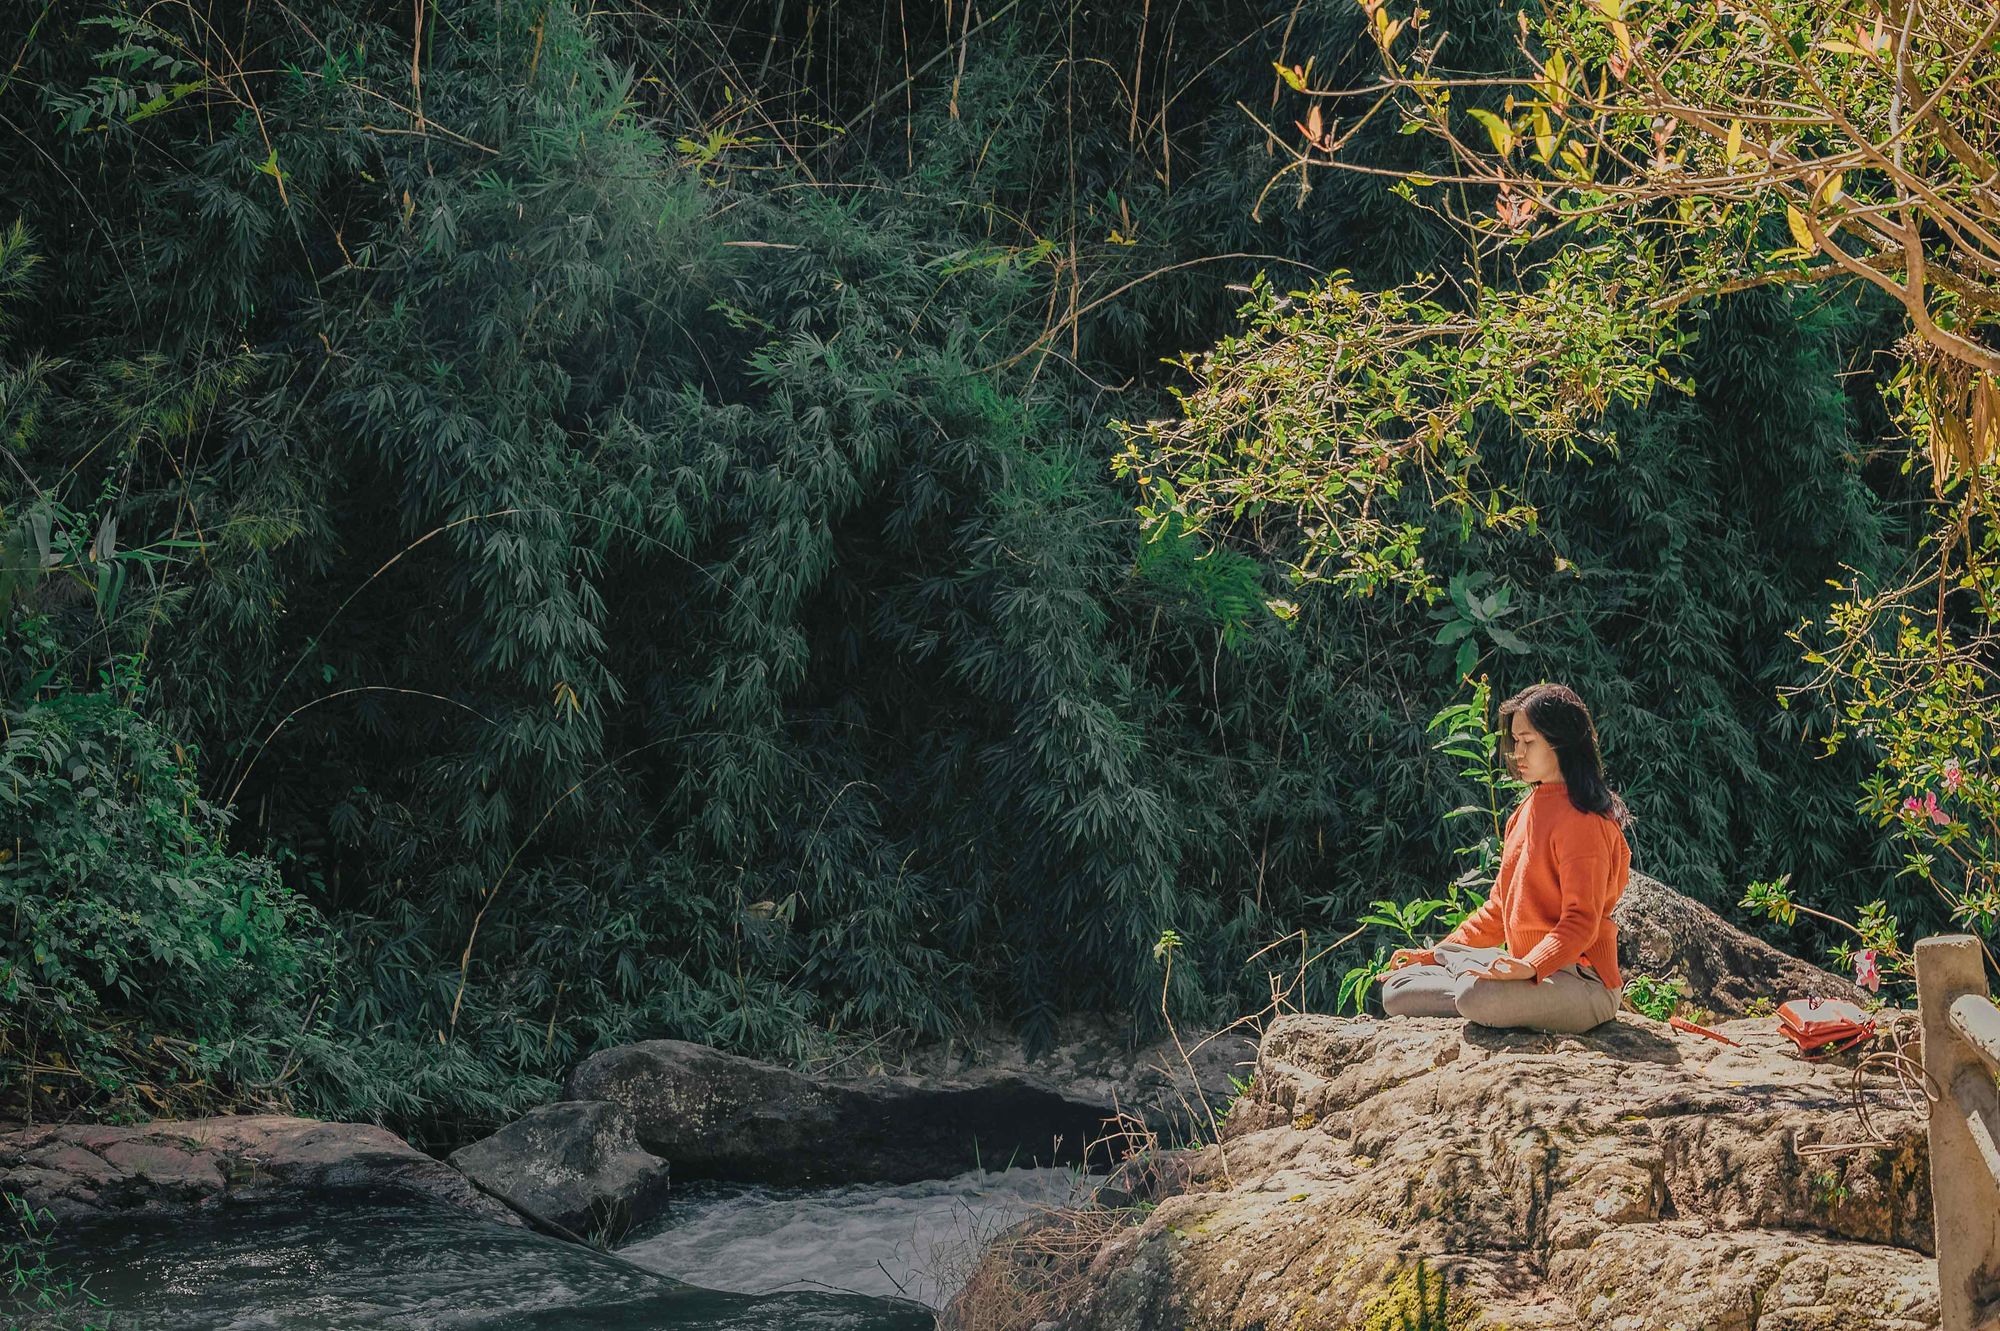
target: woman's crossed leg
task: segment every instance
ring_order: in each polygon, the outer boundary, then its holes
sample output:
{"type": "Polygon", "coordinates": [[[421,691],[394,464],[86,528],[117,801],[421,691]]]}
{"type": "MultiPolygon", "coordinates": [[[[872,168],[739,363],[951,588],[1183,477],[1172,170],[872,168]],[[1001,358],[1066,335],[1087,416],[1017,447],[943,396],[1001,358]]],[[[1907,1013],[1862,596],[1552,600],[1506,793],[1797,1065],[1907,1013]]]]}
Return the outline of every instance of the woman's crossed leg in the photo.
{"type": "Polygon", "coordinates": [[[1615,1016],[1619,997],[1601,982],[1594,971],[1579,965],[1566,966],[1538,983],[1486,979],[1475,975],[1507,950],[1442,943],[1433,948],[1436,963],[1404,966],[1386,976],[1381,987],[1384,1007],[1390,1016],[1432,1016],[1461,1017],[1482,1025],[1570,1033],[1584,1032],[1615,1016]]]}

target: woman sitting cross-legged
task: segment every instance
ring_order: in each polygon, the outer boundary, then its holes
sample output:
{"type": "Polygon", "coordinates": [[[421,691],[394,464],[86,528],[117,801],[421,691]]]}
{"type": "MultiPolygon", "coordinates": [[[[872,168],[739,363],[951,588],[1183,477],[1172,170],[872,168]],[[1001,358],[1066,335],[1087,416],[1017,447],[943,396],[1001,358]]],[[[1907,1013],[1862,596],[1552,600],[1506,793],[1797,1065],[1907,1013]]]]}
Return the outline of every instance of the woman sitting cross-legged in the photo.
{"type": "Polygon", "coordinates": [[[1460,1016],[1482,1025],[1576,1034],[1612,1018],[1620,1006],[1622,988],[1611,910],[1626,886],[1631,858],[1623,829],[1631,821],[1624,803],[1605,783],[1594,724],[1582,700],[1567,686],[1542,683],[1522,691],[1500,706],[1501,748],[1510,769],[1531,788],[1507,819],[1502,856],[1490,898],[1431,949],[1397,949],[1383,979],[1382,1004],[1391,1016],[1460,1016]]]}

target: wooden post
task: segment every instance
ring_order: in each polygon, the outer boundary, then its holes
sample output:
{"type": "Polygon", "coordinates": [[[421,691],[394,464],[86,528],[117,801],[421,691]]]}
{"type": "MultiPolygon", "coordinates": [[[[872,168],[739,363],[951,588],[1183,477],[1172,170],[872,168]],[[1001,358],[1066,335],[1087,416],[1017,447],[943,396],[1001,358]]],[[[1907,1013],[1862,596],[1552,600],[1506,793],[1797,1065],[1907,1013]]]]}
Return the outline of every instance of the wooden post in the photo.
{"type": "Polygon", "coordinates": [[[1915,947],[1925,1071],[1941,1098],[1930,1108],[1929,1143],[1942,1331],[1988,1331],[2000,1309],[2000,1183],[1989,1168],[1974,1126],[1995,1112],[1994,1074],[1952,1025],[1951,1005],[1968,994],[1984,1000],[1989,992],[1980,944],[1969,935],[1947,935],[1920,940],[1915,947]]]}

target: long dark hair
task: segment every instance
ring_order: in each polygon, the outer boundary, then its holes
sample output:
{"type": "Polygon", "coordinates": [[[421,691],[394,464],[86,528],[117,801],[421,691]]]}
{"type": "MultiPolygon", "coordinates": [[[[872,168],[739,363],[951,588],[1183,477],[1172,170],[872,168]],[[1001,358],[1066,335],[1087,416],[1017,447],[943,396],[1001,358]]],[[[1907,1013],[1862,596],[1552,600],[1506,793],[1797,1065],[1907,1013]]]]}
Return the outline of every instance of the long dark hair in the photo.
{"type": "Polygon", "coordinates": [[[1502,752],[1512,767],[1512,717],[1517,713],[1525,714],[1533,729],[1547,741],[1557,757],[1570,800],[1577,809],[1609,817],[1622,828],[1631,824],[1631,814],[1618,794],[1612,790],[1605,779],[1596,729],[1588,708],[1573,690],[1562,684],[1542,683],[1525,688],[1502,703],[1498,711],[1502,752]]]}

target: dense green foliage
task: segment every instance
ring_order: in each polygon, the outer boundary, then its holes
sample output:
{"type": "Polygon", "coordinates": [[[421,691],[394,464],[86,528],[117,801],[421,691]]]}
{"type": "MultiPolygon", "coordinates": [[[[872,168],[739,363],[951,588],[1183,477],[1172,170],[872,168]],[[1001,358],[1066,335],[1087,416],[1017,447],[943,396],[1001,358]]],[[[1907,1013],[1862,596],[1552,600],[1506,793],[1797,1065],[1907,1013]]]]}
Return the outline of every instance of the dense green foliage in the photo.
{"type": "MultiPolygon", "coordinates": [[[[1279,50],[1337,69],[1361,18],[1351,5],[1207,0],[1166,33],[1140,13],[1014,9],[900,86],[903,39],[926,60],[959,36],[834,6],[771,37],[715,12],[671,20],[552,4],[434,3],[414,60],[407,5],[253,7],[230,15],[103,2],[54,7],[7,37],[0,219],[19,217],[0,333],[7,749],[21,878],[0,890],[41,922],[18,943],[0,1053],[11,1099],[42,1030],[86,1061],[141,1019],[217,1048],[215,1094],[270,1096],[450,1136],[540,1095],[585,1050],[621,1039],[679,1035],[797,1059],[856,1034],[939,1034],[992,1018],[1042,1033],[1067,1008],[1158,1013],[1161,931],[1179,934],[1169,1008],[1205,1020],[1269,995],[1250,952],[1293,929],[1330,941],[1368,904],[1451,878],[1463,781],[1425,729],[1470,666],[1501,688],[1564,677],[1596,705],[1613,774],[1638,810],[1637,864],[1715,903],[1785,869],[1829,898],[1881,895],[1868,832],[1852,816],[1857,759],[1812,760],[1812,716],[1771,702],[1801,667],[1784,631],[1819,608],[1835,563],[1882,564],[1899,538],[1838,374],[1877,334],[1858,314],[1761,293],[1721,303],[1698,329],[1699,391],[1628,421],[1622,455],[1524,481],[1548,519],[1539,529],[1435,536],[1424,557],[1462,590],[1435,608],[1287,584],[1251,534],[1142,541],[1107,422],[1171,410],[1162,358],[1225,333],[1254,272],[1414,271],[1447,243],[1368,181],[1258,198],[1274,164],[1238,101],[1261,95],[1279,50]]],[[[1454,28],[1473,61],[1497,39],[1498,18],[1469,3],[1454,28]]],[[[38,1095],[136,1112],[130,1092],[60,1087],[38,1095]]],[[[1331,1008],[1340,968],[1329,962],[1298,997],[1331,1008]]]]}
{"type": "Polygon", "coordinates": [[[324,978],[331,961],[316,916],[285,887],[274,866],[226,850],[221,816],[196,793],[189,758],[114,692],[55,690],[9,713],[0,760],[0,797],[28,852],[0,882],[0,907],[16,922],[0,960],[0,999],[25,1018],[14,1032],[27,1058],[23,1074],[137,1097],[161,1109],[188,1083],[224,1078],[250,1091],[273,1080],[283,1056],[274,1046],[298,993],[324,978]],[[160,1063],[178,1085],[147,1086],[146,1073],[160,1063]]]}

